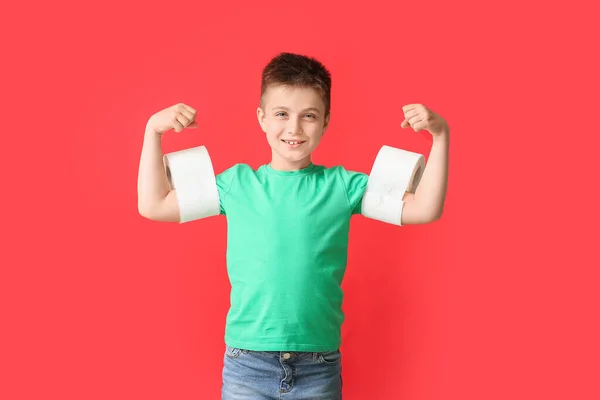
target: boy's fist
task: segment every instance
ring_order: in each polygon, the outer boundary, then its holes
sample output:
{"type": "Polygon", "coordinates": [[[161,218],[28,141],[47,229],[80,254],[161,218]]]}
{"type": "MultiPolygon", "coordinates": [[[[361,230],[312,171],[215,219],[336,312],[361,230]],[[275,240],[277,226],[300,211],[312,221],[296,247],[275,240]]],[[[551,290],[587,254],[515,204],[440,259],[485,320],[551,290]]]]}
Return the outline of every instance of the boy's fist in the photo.
{"type": "Polygon", "coordinates": [[[427,130],[434,136],[439,136],[448,133],[449,129],[447,122],[439,115],[421,104],[410,104],[404,106],[403,109],[405,119],[401,124],[402,128],[412,127],[415,132],[419,132],[421,130],[427,130]]]}
{"type": "Polygon", "coordinates": [[[179,103],[158,112],[151,116],[147,124],[147,129],[155,132],[156,134],[161,135],[167,131],[172,129],[176,132],[180,132],[185,128],[197,128],[198,124],[195,120],[197,112],[191,107],[183,103],[179,103]]]}

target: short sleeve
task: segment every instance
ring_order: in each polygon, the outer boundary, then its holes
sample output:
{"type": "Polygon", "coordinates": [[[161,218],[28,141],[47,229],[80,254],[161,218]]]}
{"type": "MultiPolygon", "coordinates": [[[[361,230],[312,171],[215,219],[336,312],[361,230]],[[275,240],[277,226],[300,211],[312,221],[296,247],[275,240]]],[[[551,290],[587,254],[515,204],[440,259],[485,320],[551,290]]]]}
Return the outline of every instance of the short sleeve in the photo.
{"type": "Polygon", "coordinates": [[[360,214],[362,210],[362,199],[366,189],[369,177],[367,174],[361,172],[349,171],[341,168],[342,177],[346,188],[348,200],[353,214],[360,214]]]}
{"type": "Polygon", "coordinates": [[[229,191],[236,176],[237,172],[237,165],[235,165],[216,175],[216,183],[219,197],[220,207],[220,215],[226,215],[226,196],[229,191]]]}

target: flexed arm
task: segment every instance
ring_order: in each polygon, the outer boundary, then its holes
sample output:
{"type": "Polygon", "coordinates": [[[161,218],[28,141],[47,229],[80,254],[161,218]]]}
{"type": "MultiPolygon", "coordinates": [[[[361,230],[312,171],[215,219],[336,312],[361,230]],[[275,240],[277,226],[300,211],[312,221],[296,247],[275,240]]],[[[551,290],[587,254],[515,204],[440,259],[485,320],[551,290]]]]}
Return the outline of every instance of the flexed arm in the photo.
{"type": "Polygon", "coordinates": [[[442,215],[446,196],[448,181],[449,137],[449,127],[446,121],[439,115],[421,104],[410,104],[403,107],[405,119],[401,125],[402,129],[410,127],[416,132],[423,130],[429,131],[433,137],[433,143],[426,166],[419,184],[414,194],[406,193],[403,198],[404,204],[401,219],[401,225],[414,224],[423,224],[437,221],[442,215]]]}

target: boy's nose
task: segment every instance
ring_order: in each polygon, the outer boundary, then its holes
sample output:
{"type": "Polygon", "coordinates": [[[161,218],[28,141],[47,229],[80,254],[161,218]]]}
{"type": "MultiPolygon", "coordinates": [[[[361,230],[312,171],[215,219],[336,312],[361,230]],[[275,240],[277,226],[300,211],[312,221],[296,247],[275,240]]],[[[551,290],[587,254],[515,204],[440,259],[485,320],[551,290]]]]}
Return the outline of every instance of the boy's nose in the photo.
{"type": "Polygon", "coordinates": [[[291,122],[288,126],[288,134],[293,135],[302,133],[302,128],[300,123],[296,122],[291,122]]]}

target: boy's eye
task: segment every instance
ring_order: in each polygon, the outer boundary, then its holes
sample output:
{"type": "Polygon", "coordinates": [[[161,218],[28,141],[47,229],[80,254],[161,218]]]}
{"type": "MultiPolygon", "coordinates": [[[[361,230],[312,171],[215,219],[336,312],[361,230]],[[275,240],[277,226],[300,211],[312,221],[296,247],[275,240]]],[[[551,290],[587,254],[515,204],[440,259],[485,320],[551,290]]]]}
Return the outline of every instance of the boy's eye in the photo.
{"type": "MultiPolygon", "coordinates": [[[[284,112],[278,112],[274,115],[277,117],[281,116],[285,116],[286,113],[284,112]]],[[[316,116],[313,114],[305,114],[305,116],[307,116],[312,119],[316,119],[316,116]]]]}

